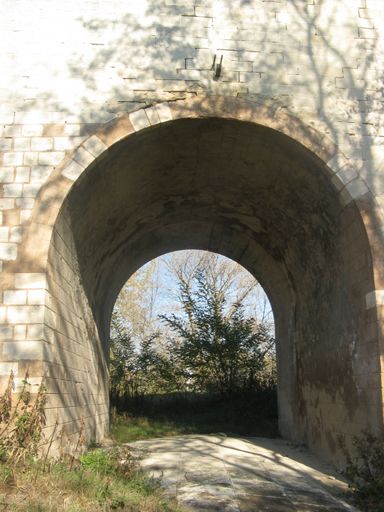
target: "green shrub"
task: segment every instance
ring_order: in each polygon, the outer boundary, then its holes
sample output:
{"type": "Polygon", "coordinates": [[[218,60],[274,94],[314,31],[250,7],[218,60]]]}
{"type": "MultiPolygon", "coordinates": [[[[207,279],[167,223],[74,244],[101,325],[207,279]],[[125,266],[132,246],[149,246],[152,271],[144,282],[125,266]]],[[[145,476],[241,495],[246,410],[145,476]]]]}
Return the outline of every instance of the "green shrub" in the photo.
{"type": "Polygon", "coordinates": [[[107,454],[100,448],[95,450],[86,452],[78,457],[82,467],[91,469],[97,473],[101,473],[107,475],[115,475],[121,477],[121,476],[131,478],[133,472],[137,466],[137,462],[133,457],[130,451],[126,448],[117,448],[107,454]]]}
{"type": "Polygon", "coordinates": [[[353,444],[355,453],[351,455],[347,449],[343,447],[347,460],[347,464],[346,477],[350,484],[352,493],[357,504],[364,510],[368,512],[384,512],[384,430],[380,435],[376,436],[368,431],[363,431],[362,436],[354,436],[353,444]]]}

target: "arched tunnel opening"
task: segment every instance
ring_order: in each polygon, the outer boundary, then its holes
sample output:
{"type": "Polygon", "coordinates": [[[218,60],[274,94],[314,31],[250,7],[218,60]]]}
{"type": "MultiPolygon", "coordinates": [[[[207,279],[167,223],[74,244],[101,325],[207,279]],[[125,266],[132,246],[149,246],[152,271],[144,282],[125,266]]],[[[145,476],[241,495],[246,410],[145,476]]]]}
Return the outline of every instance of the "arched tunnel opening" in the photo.
{"type": "Polygon", "coordinates": [[[182,249],[203,249],[226,256],[241,264],[260,282],[269,297],[275,316],[280,433],[295,442],[304,443],[324,458],[340,463],[338,438],[350,434],[343,425],[364,423],[362,416],[375,418],[377,411],[355,378],[357,361],[353,358],[354,347],[362,340],[366,317],[365,294],[374,289],[371,257],[366,232],[354,201],[343,207],[322,159],[291,138],[264,126],[230,119],[206,118],[171,121],[133,134],[111,146],[105,156],[91,164],[71,188],[54,227],[47,268],[52,308],[61,319],[51,336],[61,363],[51,365],[50,374],[58,382],[71,380],[76,383],[74,392],[84,397],[84,414],[88,417],[97,416],[95,429],[108,425],[108,382],[109,328],[113,305],[124,283],[142,265],[161,254],[182,249]]]}
{"type": "Polygon", "coordinates": [[[207,251],[185,250],[166,254],[152,260],[138,270],[124,285],[117,298],[113,308],[110,333],[110,398],[111,416],[110,435],[118,442],[129,442],[136,436],[161,437],[168,434],[210,434],[222,432],[251,437],[278,437],[278,430],[275,334],[273,312],[267,296],[262,287],[248,271],[231,259],[207,251]]]}

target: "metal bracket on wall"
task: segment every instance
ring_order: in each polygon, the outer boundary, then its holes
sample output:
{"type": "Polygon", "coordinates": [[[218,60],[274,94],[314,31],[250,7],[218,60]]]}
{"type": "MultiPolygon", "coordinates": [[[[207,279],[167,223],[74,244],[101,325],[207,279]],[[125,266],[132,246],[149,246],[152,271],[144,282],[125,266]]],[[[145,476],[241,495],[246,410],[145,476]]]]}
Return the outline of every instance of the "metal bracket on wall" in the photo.
{"type": "Polygon", "coordinates": [[[222,66],[223,59],[223,55],[221,56],[220,63],[216,64],[216,55],[214,55],[214,57],[213,64],[211,69],[215,71],[215,77],[217,77],[217,78],[221,76],[222,66]]]}

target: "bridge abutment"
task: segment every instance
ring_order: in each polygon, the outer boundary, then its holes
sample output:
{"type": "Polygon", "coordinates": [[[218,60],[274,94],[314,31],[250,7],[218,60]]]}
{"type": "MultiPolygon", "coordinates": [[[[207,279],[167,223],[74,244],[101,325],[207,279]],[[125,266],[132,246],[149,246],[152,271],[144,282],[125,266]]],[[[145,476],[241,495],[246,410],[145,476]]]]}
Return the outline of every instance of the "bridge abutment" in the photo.
{"type": "Polygon", "coordinates": [[[250,1],[247,6],[188,2],[144,2],[139,6],[110,2],[66,4],[60,9],[36,6],[24,0],[24,14],[7,1],[2,2],[10,36],[4,48],[6,78],[0,104],[1,187],[0,280],[2,286],[0,368],[3,387],[12,368],[21,382],[27,367],[34,384],[46,373],[48,387],[47,434],[58,413],[69,434],[78,432],[82,415],[87,420],[87,438],[99,439],[108,432],[108,388],[109,322],[114,300],[127,278],[144,263],[163,253],[187,247],[216,251],[239,262],[261,282],[271,300],[276,322],[280,433],[296,442],[305,443],[321,457],[341,466],[340,440],[348,442],[364,428],[380,431],[383,421],[382,376],[382,310],[384,306],[383,259],[382,111],[380,78],[382,13],[373,1],[311,3],[250,1]],[[66,26],[68,40],[62,31],[30,31],[25,12],[35,19],[35,27],[66,26]],[[219,77],[210,60],[223,54],[223,66],[219,77]],[[48,33],[53,47],[47,47],[48,33]]]}

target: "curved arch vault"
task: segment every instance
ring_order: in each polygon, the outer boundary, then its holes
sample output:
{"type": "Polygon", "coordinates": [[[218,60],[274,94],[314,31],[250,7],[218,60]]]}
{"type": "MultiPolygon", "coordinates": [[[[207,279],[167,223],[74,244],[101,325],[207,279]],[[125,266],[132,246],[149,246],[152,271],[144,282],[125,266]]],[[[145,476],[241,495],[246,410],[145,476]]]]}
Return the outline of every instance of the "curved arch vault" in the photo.
{"type": "Polygon", "coordinates": [[[379,347],[376,311],[368,302],[376,285],[370,246],[363,218],[369,216],[372,201],[369,192],[353,201],[353,190],[344,187],[332,166],[341,156],[329,140],[292,119],[269,109],[237,103],[236,112],[231,114],[228,107],[217,103],[198,103],[194,110],[186,104],[153,108],[119,120],[102,129],[79,149],[71,162],[63,162],[42,192],[30,229],[45,215],[51,219],[50,246],[45,261],[50,302],[45,311],[46,368],[49,372],[48,385],[53,397],[52,412],[64,404],[67,423],[75,432],[82,414],[86,416],[90,437],[101,437],[108,428],[108,364],[110,315],[117,295],[127,279],[147,261],[166,252],[189,248],[210,250],[231,258],[250,271],[266,290],[273,308],[276,325],[280,431],[282,435],[298,443],[305,443],[320,456],[337,464],[343,463],[338,442],[367,425],[378,429],[382,423],[382,406],[379,347]]]}

